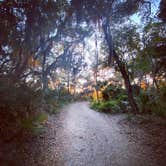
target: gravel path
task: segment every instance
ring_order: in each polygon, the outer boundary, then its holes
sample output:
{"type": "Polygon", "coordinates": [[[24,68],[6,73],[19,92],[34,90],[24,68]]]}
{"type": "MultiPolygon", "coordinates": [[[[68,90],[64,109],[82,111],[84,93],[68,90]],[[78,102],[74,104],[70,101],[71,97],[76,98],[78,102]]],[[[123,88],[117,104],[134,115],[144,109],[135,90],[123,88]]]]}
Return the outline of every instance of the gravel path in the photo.
{"type": "Polygon", "coordinates": [[[97,112],[90,109],[87,102],[75,102],[77,103],[70,104],[64,107],[62,112],[56,115],[50,117],[46,127],[46,132],[42,135],[33,141],[25,142],[23,146],[16,152],[11,153],[12,157],[14,154],[16,157],[14,162],[12,159],[8,162],[9,165],[28,166],[97,166],[162,166],[166,163],[166,159],[160,157],[156,153],[154,147],[148,144],[154,143],[148,141],[153,137],[149,137],[145,130],[143,130],[139,127],[126,123],[126,115],[122,114],[116,115],[110,115],[97,112]],[[21,153],[25,155],[17,155],[21,153]]]}

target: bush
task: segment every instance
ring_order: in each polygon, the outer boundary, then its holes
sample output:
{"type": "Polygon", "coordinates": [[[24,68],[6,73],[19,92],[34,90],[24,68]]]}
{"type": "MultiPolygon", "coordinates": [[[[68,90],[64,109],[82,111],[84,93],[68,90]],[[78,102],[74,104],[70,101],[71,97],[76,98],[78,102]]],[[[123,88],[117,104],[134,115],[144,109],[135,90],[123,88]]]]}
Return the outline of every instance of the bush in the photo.
{"type": "Polygon", "coordinates": [[[166,87],[163,87],[159,89],[158,90],[154,88],[150,88],[145,91],[143,89],[140,94],[137,98],[137,101],[140,108],[140,111],[146,113],[154,113],[164,117],[166,117],[166,87]]]}
{"type": "Polygon", "coordinates": [[[108,85],[102,92],[104,102],[105,101],[107,101],[111,99],[116,99],[120,100],[119,99],[123,100],[127,100],[127,95],[125,89],[124,89],[119,86],[112,85],[108,85]]]}
{"type": "Polygon", "coordinates": [[[0,128],[1,134],[0,136],[2,139],[9,140],[18,135],[18,133],[35,132],[39,131],[39,127],[41,132],[43,124],[47,119],[47,114],[44,112],[45,108],[45,102],[43,98],[42,92],[40,90],[36,91],[35,90],[35,89],[29,87],[24,84],[13,84],[9,82],[7,81],[9,80],[0,80],[0,128]]]}
{"type": "Polygon", "coordinates": [[[104,101],[96,102],[92,102],[91,107],[93,109],[98,110],[96,111],[107,112],[120,112],[121,108],[120,110],[119,102],[117,100],[114,100],[110,101],[104,101]]]}
{"type": "Polygon", "coordinates": [[[68,93],[66,90],[62,89],[62,91],[58,92],[56,91],[58,90],[54,90],[48,89],[47,92],[44,97],[46,104],[46,111],[52,114],[52,113],[56,113],[58,112],[60,107],[61,107],[65,104],[71,101],[73,97],[69,94],[68,93]]]}
{"type": "Polygon", "coordinates": [[[46,113],[42,112],[40,113],[35,114],[37,115],[30,115],[30,116],[26,118],[21,120],[21,122],[20,126],[21,126],[23,130],[29,131],[34,133],[37,134],[43,131],[43,124],[47,121],[48,117],[48,115],[46,113]]]}
{"type": "Polygon", "coordinates": [[[91,109],[92,108],[99,111],[108,112],[123,112],[127,110],[129,106],[128,102],[127,97],[126,91],[119,86],[112,85],[108,85],[102,92],[103,100],[99,102],[95,102],[93,101],[91,105],[91,109]]]}

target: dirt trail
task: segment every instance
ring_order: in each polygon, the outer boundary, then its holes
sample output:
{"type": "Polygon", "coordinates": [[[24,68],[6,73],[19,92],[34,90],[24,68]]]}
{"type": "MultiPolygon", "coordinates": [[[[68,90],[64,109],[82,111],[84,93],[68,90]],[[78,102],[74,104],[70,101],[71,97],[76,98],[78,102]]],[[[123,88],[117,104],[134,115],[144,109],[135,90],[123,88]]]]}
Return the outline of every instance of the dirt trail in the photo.
{"type": "MultiPolygon", "coordinates": [[[[6,165],[27,166],[96,166],[165,166],[166,160],[163,156],[158,157],[151,145],[154,142],[149,142],[147,133],[140,128],[133,125],[125,124],[126,115],[121,114],[117,115],[110,115],[101,113],[94,111],[89,108],[88,102],[75,102],[77,103],[70,104],[64,107],[62,111],[57,115],[50,116],[46,129],[46,132],[37,139],[35,138],[26,142],[21,146],[16,144],[17,151],[3,152],[2,153],[6,154],[6,165]]],[[[0,161],[0,165],[4,165],[5,161],[0,161]]],[[[164,143],[160,146],[164,148],[164,143]]],[[[10,149],[13,149],[12,145],[10,149]]]]}
{"type": "Polygon", "coordinates": [[[62,165],[67,166],[156,166],[158,165],[153,156],[148,148],[144,146],[138,140],[137,142],[129,140],[126,134],[122,131],[123,129],[119,122],[126,116],[122,115],[108,115],[96,112],[90,109],[87,102],[78,102],[70,105],[64,108],[64,112],[61,114],[61,118],[62,125],[60,129],[57,134],[57,143],[57,147],[60,152],[57,158],[59,161],[58,166],[62,165]]]}

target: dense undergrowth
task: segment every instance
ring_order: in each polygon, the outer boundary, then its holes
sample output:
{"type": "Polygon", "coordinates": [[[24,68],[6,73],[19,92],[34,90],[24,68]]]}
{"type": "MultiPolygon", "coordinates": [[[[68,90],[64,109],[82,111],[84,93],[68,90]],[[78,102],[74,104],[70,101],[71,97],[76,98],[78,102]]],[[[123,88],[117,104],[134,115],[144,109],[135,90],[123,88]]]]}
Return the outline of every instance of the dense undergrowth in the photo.
{"type": "Polygon", "coordinates": [[[152,87],[153,88],[149,88],[146,90],[141,90],[139,96],[136,97],[136,101],[137,100],[140,112],[145,113],[152,113],[156,114],[160,116],[166,117],[166,87],[162,87],[158,89],[156,89],[152,87]]]}
{"type": "Polygon", "coordinates": [[[59,112],[60,109],[58,108],[60,108],[64,105],[72,101],[73,99],[73,97],[70,93],[69,95],[66,89],[62,89],[61,92],[57,92],[57,90],[54,90],[48,89],[47,93],[45,94],[44,99],[46,103],[46,109],[45,107],[46,111],[50,114],[53,114],[59,112]]]}
{"type": "MultiPolygon", "coordinates": [[[[166,117],[166,87],[161,87],[158,89],[156,89],[152,87],[150,87],[145,90],[142,89],[136,86],[133,86],[134,95],[136,100],[139,107],[139,112],[137,113],[145,113],[152,114],[156,114],[163,117],[166,117]]],[[[101,112],[107,112],[112,113],[125,112],[132,113],[132,111],[128,101],[127,95],[124,89],[120,87],[113,85],[109,85],[102,91],[103,99],[98,101],[93,100],[91,103],[91,108],[101,112]]]]}
{"type": "Polygon", "coordinates": [[[43,94],[42,90],[37,90],[31,87],[29,87],[25,84],[12,84],[10,81],[1,79],[0,86],[0,137],[3,141],[7,141],[8,142],[13,140],[16,138],[24,137],[24,135],[31,134],[38,134],[44,131],[44,125],[47,121],[49,115],[53,113],[56,113],[59,109],[65,102],[70,100],[70,96],[65,97],[67,96],[65,94],[59,99],[55,90],[48,90],[46,94],[43,94]]]}
{"type": "Polygon", "coordinates": [[[123,112],[127,109],[129,109],[129,104],[127,100],[127,95],[124,89],[121,88],[117,86],[111,85],[110,85],[106,87],[102,92],[103,99],[99,101],[92,101],[91,105],[91,109],[92,108],[98,111],[105,112],[113,112],[111,113],[119,112],[123,112]]]}

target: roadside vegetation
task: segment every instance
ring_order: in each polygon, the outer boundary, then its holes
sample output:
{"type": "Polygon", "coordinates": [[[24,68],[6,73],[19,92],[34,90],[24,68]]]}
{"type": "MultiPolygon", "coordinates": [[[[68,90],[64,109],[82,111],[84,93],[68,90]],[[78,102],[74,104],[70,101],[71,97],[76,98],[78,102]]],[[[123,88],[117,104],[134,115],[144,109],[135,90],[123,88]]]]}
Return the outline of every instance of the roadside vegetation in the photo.
{"type": "Polygon", "coordinates": [[[115,113],[116,112],[124,112],[128,109],[129,111],[129,104],[127,100],[127,95],[125,90],[120,87],[119,87],[115,85],[109,85],[103,90],[102,91],[102,98],[98,101],[96,100],[92,101],[91,106],[91,108],[93,108],[99,111],[115,113]]]}
{"type": "MultiPolygon", "coordinates": [[[[148,124],[148,130],[154,128],[151,138],[157,133],[163,132],[164,134],[159,135],[158,143],[161,137],[165,143],[165,120],[155,115],[166,117],[166,5],[165,0],[23,0],[0,0],[0,165],[31,165],[23,162],[33,156],[35,159],[32,165],[55,165],[57,163],[51,164],[59,155],[63,155],[63,144],[70,144],[69,149],[66,153],[70,153],[70,146],[73,146],[79,155],[78,162],[81,156],[85,159],[87,155],[98,157],[95,153],[102,154],[105,159],[109,158],[107,153],[104,152],[106,146],[110,142],[106,136],[103,140],[103,135],[111,130],[117,131],[110,123],[106,123],[101,114],[90,111],[86,104],[79,107],[79,104],[71,109],[65,108],[69,112],[73,111],[73,115],[66,112],[59,112],[63,106],[70,102],[77,101],[90,101],[92,109],[100,112],[109,113],[128,113],[128,119],[132,119],[128,126],[130,128],[125,136],[133,129],[137,126],[137,117],[142,116],[138,121],[139,124],[146,123],[148,118],[144,120],[145,114],[153,114],[151,118],[157,117],[157,121],[156,125],[151,125],[151,119],[148,124]],[[103,147],[99,153],[93,148],[98,146],[97,141],[99,141],[103,147]],[[63,113],[69,116],[69,121],[63,117],[63,113]],[[70,134],[66,137],[64,125],[70,134]],[[81,141],[81,145],[75,148],[75,139],[78,146],[81,141]],[[87,146],[90,150],[93,154],[88,154],[87,146]],[[40,164],[36,164],[35,160],[40,160],[40,164]],[[164,125],[158,123],[162,119],[164,125]],[[74,139],[70,139],[72,135],[75,135],[74,139]],[[51,157],[47,163],[47,156],[51,157]],[[61,139],[56,143],[58,137],[61,139]],[[98,126],[97,123],[104,123],[98,126]],[[56,151],[56,146],[60,148],[56,151]],[[83,141],[89,139],[89,142],[83,141]],[[86,156],[80,155],[86,153],[86,156]]],[[[76,160],[78,157],[71,153],[72,157],[76,160]]],[[[63,158],[64,162],[68,161],[69,157],[63,158]]],[[[166,149],[164,144],[161,149],[166,149]]],[[[112,134],[117,138],[118,134],[112,134]]],[[[136,136],[142,135],[139,132],[136,136]]],[[[115,120],[115,124],[120,123],[115,120]]]]}
{"type": "MultiPolygon", "coordinates": [[[[91,104],[91,108],[101,112],[112,113],[132,113],[132,110],[129,104],[126,92],[123,88],[113,85],[109,85],[102,91],[102,95],[103,97],[99,100],[93,100],[92,98],[91,104]]],[[[139,92],[137,92],[134,96],[138,105],[139,109],[138,115],[139,114],[155,114],[164,117],[166,117],[166,102],[165,104],[166,98],[166,90],[165,86],[158,89],[158,90],[153,87],[150,87],[145,90],[137,87],[137,89],[139,88],[139,92]]]]}
{"type": "Polygon", "coordinates": [[[111,112],[155,113],[165,116],[166,105],[164,101],[166,97],[165,70],[166,33],[164,0],[160,4],[158,14],[152,15],[149,2],[142,0],[123,1],[97,0],[88,1],[84,0],[75,1],[75,0],[68,1],[64,0],[60,1],[34,1],[30,0],[23,2],[15,0],[2,0],[0,3],[0,104],[0,138],[7,142],[26,133],[39,133],[43,130],[43,126],[51,114],[58,112],[59,108],[68,101],[89,98],[94,91],[96,92],[96,97],[91,106],[98,111],[111,112]],[[106,68],[105,72],[109,78],[104,78],[107,83],[103,86],[98,85],[104,76],[99,76],[99,71],[106,68]],[[145,22],[141,26],[133,21],[135,14],[140,16],[140,21],[145,22]],[[116,82],[108,72],[108,69],[113,69],[116,82]]]}
{"type": "Polygon", "coordinates": [[[47,124],[48,117],[52,114],[57,113],[62,105],[71,100],[72,96],[68,94],[66,90],[63,87],[60,92],[61,98],[57,98],[57,94],[56,90],[52,90],[48,89],[47,93],[43,94],[42,90],[40,89],[37,90],[33,87],[28,87],[27,84],[12,84],[9,79],[1,79],[0,82],[1,82],[0,91],[0,123],[1,139],[6,142],[9,142],[15,139],[17,139],[28,135],[35,134],[39,134],[44,131],[44,126],[46,122],[47,124]]]}

